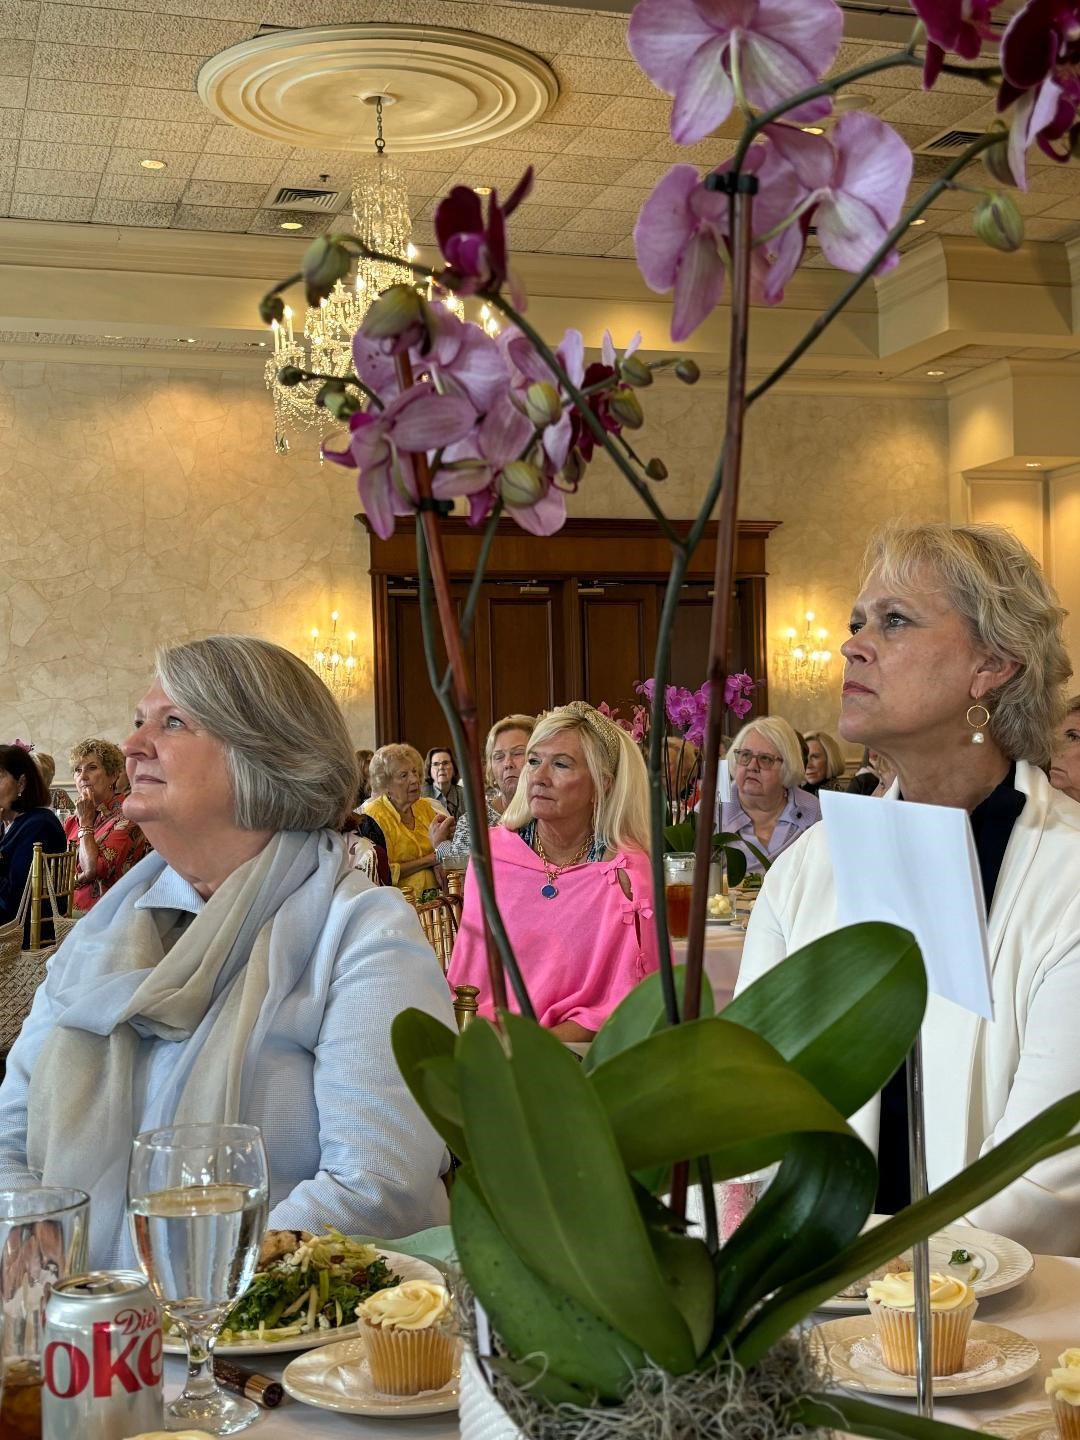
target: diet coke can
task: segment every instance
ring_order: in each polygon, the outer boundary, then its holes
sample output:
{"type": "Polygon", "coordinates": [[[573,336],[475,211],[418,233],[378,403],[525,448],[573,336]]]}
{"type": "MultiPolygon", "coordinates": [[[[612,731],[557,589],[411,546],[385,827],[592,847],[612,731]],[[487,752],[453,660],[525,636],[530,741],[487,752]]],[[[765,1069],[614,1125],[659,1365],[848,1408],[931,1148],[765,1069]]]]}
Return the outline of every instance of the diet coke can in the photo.
{"type": "Polygon", "coordinates": [[[162,1355],[163,1338],[159,1308],[142,1274],[121,1271],[92,1273],[60,1281],[52,1289],[46,1302],[42,1365],[42,1440],[116,1440],[163,1428],[162,1355]]]}

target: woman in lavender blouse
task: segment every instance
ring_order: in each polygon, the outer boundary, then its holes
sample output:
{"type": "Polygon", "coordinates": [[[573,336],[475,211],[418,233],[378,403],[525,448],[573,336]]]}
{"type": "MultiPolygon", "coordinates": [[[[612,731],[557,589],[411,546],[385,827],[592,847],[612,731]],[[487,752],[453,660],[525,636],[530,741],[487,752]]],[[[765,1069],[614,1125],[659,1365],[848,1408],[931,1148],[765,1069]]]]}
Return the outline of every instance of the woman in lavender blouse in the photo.
{"type": "Polygon", "coordinates": [[[798,785],[804,774],[801,748],[793,727],[781,717],[765,717],[749,723],[739,732],[726,756],[735,794],[720,806],[719,829],[738,836],[748,857],[747,873],[762,873],[764,866],[754,851],[761,851],[770,861],[822,817],[818,800],[798,785]]]}

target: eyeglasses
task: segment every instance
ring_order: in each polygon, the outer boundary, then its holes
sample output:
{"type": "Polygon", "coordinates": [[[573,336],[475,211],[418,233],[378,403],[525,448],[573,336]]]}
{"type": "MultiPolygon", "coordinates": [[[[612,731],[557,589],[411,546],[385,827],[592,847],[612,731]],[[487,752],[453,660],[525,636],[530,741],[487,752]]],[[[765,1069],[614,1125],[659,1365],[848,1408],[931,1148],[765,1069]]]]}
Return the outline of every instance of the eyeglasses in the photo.
{"type": "Polygon", "coordinates": [[[747,768],[755,761],[763,771],[768,771],[783,763],[782,758],[778,756],[769,754],[761,754],[741,748],[732,752],[738,768],[747,768]]]}

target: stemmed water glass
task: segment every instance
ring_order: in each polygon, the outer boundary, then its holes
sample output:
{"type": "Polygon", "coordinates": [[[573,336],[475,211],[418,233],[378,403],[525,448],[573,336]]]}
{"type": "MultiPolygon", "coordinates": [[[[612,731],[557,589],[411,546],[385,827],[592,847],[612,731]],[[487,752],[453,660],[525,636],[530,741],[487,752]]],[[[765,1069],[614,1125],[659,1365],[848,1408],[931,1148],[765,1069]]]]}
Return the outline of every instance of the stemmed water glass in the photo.
{"type": "Polygon", "coordinates": [[[212,1354],[217,1335],[230,1308],[248,1288],[254,1275],[268,1215],[268,1164],[259,1128],[240,1124],[196,1124],[169,1127],[139,1134],[133,1144],[128,1181],[128,1212],[138,1261],[167,1316],[188,1346],[188,1375],[182,1395],[165,1407],[172,1428],[198,1427],[215,1435],[227,1435],[248,1427],[261,1413],[251,1401],[222,1393],[213,1375],[212,1354]]]}

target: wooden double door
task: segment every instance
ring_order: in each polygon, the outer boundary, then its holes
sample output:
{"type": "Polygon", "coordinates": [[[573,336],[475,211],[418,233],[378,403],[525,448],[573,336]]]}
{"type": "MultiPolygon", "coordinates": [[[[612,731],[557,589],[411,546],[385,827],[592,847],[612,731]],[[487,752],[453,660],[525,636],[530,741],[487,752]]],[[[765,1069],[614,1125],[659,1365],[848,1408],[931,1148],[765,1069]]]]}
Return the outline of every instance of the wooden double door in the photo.
{"type": "MultiPolygon", "coordinates": [[[[635,684],[652,674],[659,619],[666,581],[666,552],[661,546],[655,559],[658,574],[610,575],[617,554],[608,554],[619,530],[634,522],[612,522],[600,546],[596,536],[561,535],[534,543],[525,565],[519,555],[493,552],[489,579],[482,585],[467,648],[482,733],[500,716],[514,712],[534,714],[575,698],[607,703],[628,717],[636,700],[635,684]],[[509,564],[519,567],[516,575],[504,573],[509,564]]],[[[379,743],[405,739],[421,751],[447,740],[445,721],[431,687],[424,652],[417,585],[405,562],[411,557],[394,539],[372,544],[372,575],[375,624],[377,730],[379,743]]],[[[672,637],[671,682],[693,689],[703,683],[713,592],[708,579],[694,577],[683,586],[672,637]]],[[[729,666],[765,680],[764,568],[736,578],[729,648],[729,666]]],[[[462,607],[469,585],[466,551],[450,542],[474,538],[448,535],[447,556],[455,599],[462,607]]],[[[754,711],[765,714],[768,696],[763,684],[754,711]]],[[[439,669],[446,666],[439,636],[439,669]]],[[[642,556],[630,557],[631,563],[642,568],[642,556]]],[[[603,522],[576,522],[593,528],[603,522]]]]}

